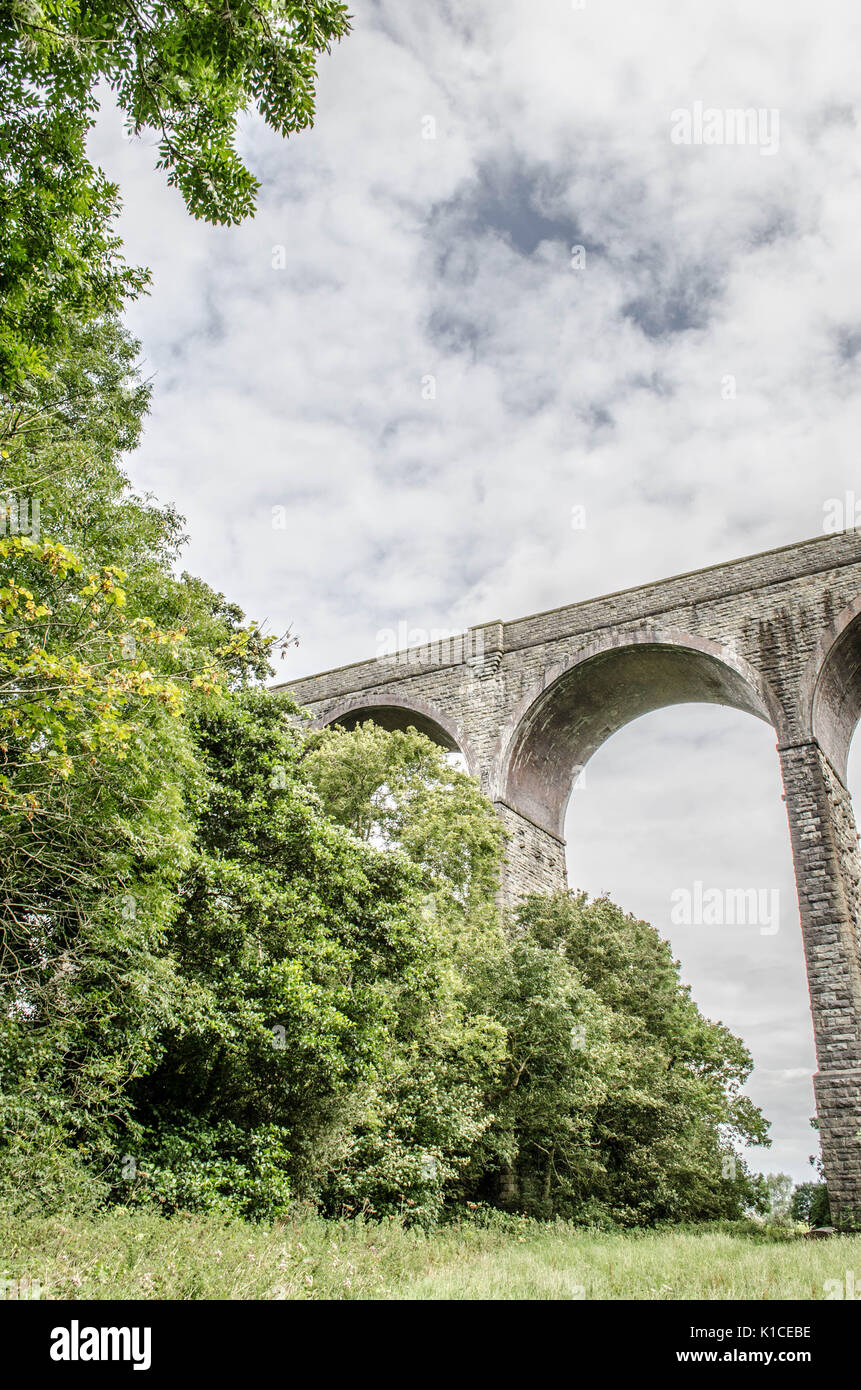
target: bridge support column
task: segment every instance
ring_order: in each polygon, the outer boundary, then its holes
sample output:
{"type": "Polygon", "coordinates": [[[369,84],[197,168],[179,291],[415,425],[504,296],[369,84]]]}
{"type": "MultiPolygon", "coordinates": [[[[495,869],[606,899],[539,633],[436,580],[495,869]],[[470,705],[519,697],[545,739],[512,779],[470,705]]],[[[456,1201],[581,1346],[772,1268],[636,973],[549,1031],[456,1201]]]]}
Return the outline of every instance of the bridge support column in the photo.
{"type": "Polygon", "coordinates": [[[819,1071],[814,1079],[826,1180],[834,1219],[861,1223],[861,960],[859,956],[859,925],[861,902],[861,855],[849,793],[815,741],[779,749],[795,868],[819,1071]]]}
{"type": "Polygon", "coordinates": [[[518,899],[530,893],[564,891],[567,885],[564,840],[503,801],[493,803],[509,835],[502,875],[501,898],[505,906],[513,906],[518,899]]]}

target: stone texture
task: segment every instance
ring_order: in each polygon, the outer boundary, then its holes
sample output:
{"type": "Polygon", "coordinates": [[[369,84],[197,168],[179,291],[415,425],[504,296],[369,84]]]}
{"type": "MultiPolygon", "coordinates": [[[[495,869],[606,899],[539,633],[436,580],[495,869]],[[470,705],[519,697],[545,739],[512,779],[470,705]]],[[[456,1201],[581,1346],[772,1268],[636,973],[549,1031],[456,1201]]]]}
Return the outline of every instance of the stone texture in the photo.
{"type": "Polygon", "coordinates": [[[538,825],[503,802],[497,800],[495,807],[509,836],[507,847],[507,861],[503,869],[502,900],[510,902],[528,893],[564,890],[567,882],[564,840],[538,825]]]}
{"type": "Polygon", "coordinates": [[[815,1082],[826,1170],[835,1215],[861,1215],[861,859],[853,812],[844,780],[849,742],[861,711],[861,535],[846,531],[505,623],[498,620],[472,627],[464,639],[440,641],[293,682],[288,687],[320,724],[373,718],[387,727],[417,726],[448,748],[460,748],[510,833],[502,893],[508,901],[530,891],[550,891],[565,884],[563,825],[571,785],[597,748],[621,726],[651,709],[694,700],[729,704],[771,723],[776,731],[795,866],[819,1069],[815,1082]]]}

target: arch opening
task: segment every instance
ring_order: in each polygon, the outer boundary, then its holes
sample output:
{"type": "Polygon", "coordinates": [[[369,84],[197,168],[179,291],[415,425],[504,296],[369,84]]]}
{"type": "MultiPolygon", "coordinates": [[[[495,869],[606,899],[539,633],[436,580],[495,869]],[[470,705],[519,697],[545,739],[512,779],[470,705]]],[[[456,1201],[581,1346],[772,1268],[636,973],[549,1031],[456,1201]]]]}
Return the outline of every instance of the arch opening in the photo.
{"type": "Polygon", "coordinates": [[[850,611],[838,636],[834,637],[834,629],[829,636],[833,640],[819,667],[812,703],[811,722],[813,735],[842,782],[846,785],[850,746],[861,715],[861,612],[850,611]]]}
{"type": "Polygon", "coordinates": [[[583,659],[549,680],[521,717],[511,743],[503,786],[505,801],[556,836],[563,838],[566,807],[575,783],[595,751],[619,729],[653,710],[679,704],[702,703],[728,705],[772,724],[768,700],[742,662],[713,646],[688,641],[643,641],[614,646],[583,659]]]}
{"type": "Polygon", "coordinates": [[[463,766],[465,770],[473,772],[473,757],[466,741],[457,726],[440,712],[427,705],[385,697],[375,700],[353,700],[340,704],[317,721],[319,727],[338,725],[346,730],[350,730],[369,720],[386,731],[405,731],[411,727],[423,734],[445,751],[450,761],[463,766]]]}
{"type": "Polygon", "coordinates": [[[370,721],[387,731],[404,730],[412,726],[448,751],[460,751],[457,742],[442,726],[426,716],[417,713],[413,714],[400,707],[378,705],[365,707],[325,721],[327,725],[337,725],[349,730],[366,721],[370,721]]]}
{"type": "Polygon", "coordinates": [[[816,1060],[794,874],[779,761],[770,727],[746,713],[713,704],[700,703],[657,710],[621,729],[596,752],[570,802],[566,818],[569,876],[572,888],[597,896],[606,891],[621,907],[653,925],[670,944],[698,1006],[707,1017],[718,1019],[745,1040],[756,1065],[744,1089],[772,1123],[773,1148],[747,1150],[746,1159],[756,1171],[788,1171],[798,1183],[811,1178],[809,1117],[816,1112],[812,1083],[816,1060]]]}

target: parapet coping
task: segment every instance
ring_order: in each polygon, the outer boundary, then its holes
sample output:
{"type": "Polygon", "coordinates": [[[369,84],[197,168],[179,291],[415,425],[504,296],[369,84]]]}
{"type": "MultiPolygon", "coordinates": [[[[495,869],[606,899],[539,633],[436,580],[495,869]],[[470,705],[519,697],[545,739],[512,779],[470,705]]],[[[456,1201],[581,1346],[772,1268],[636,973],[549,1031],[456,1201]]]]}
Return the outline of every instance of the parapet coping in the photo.
{"type": "MultiPolygon", "coordinates": [[[[739,566],[758,560],[833,542],[847,532],[837,532],[812,538],[676,574],[565,604],[507,621],[494,619],[472,625],[465,631],[474,631],[500,624],[505,629],[620,598],[720,571],[730,571],[739,566]]],[[[861,545],[858,554],[842,558],[838,556],[829,557],[829,563],[802,570],[795,574],[776,575],[723,592],[714,598],[726,598],[783,583],[811,574],[839,568],[861,561],[861,545]]],[[[274,692],[292,689],[307,682],[381,664],[380,659],[371,657],[284,681],[269,687],[274,692]]],[[[527,640],[503,648],[504,652],[512,652],[539,645],[539,641],[527,640]]],[[[427,669],[442,669],[463,664],[459,661],[427,663],[427,669]]],[[[642,613],[639,617],[647,617],[682,605],[674,603],[642,613]]],[[[415,669],[423,663],[397,663],[414,668],[403,672],[400,680],[420,673],[415,669]]],[[[402,651],[419,651],[431,643],[419,643],[402,651]]],[[[585,631],[597,631],[613,623],[596,624],[585,631]]],[[[577,634],[573,632],[556,634],[553,640],[577,634]]],[[[693,603],[705,600],[690,599],[693,603]]]]}

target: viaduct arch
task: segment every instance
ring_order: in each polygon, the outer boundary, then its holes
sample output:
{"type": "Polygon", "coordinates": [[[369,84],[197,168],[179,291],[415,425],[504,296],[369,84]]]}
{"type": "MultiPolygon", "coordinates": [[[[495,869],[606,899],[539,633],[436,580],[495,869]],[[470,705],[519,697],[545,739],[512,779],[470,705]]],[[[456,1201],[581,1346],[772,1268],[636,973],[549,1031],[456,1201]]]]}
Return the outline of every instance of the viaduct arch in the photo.
{"type": "Polygon", "coordinates": [[[563,831],[566,805],[577,774],[606,739],[638,716],[667,705],[706,701],[745,710],[774,727],[795,868],[818,1064],[815,1086],[826,1175],[834,1214],[861,1219],[861,853],[846,777],[849,743],[861,715],[861,534],[846,531],[505,623],[497,621],[470,628],[460,641],[431,643],[292,682],[288,687],[320,725],[372,719],[386,728],[416,726],[446,748],[460,750],[510,832],[502,892],[510,902],[528,891],[550,891],[566,884],[563,831]]]}

